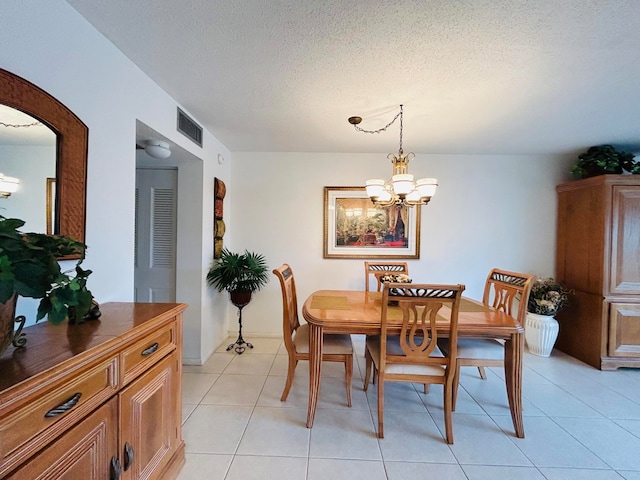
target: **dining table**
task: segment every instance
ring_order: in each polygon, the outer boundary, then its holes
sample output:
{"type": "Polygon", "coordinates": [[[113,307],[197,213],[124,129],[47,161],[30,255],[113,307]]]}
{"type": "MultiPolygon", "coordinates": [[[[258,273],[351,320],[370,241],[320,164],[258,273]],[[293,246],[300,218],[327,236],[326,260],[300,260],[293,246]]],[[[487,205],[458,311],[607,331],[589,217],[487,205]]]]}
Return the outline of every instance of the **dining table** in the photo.
{"type": "MultiPolygon", "coordinates": [[[[303,316],[310,328],[309,348],[310,352],[310,382],[306,428],[312,428],[319,396],[323,348],[323,334],[356,334],[377,335],[381,333],[382,292],[351,290],[317,290],[306,299],[302,309],[303,316]]],[[[458,315],[458,337],[504,339],[505,355],[504,359],[505,379],[508,401],[516,436],[524,439],[524,429],[522,413],[522,365],[524,345],[524,328],[515,318],[501,311],[496,310],[470,298],[462,297],[458,315]]],[[[439,312],[438,321],[449,322],[450,308],[443,306],[439,312]]],[[[398,334],[400,331],[401,321],[396,321],[398,334]]],[[[395,323],[389,316],[389,325],[395,323]]],[[[390,313],[394,307],[389,307],[390,313]]]]}

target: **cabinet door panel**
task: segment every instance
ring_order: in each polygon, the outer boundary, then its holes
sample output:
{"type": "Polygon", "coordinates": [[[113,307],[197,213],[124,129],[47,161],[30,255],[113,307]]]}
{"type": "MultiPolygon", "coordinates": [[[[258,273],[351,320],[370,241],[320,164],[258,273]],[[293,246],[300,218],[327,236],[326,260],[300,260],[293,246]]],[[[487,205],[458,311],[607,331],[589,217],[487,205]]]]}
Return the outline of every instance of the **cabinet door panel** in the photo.
{"type": "Polygon", "coordinates": [[[628,304],[612,303],[610,310],[609,354],[612,357],[620,356],[625,357],[640,357],[640,304],[628,304]]]}
{"type": "Polygon", "coordinates": [[[624,186],[614,186],[613,191],[613,201],[611,257],[610,294],[627,294],[636,295],[640,294],[640,187],[624,186]]]}
{"type": "Polygon", "coordinates": [[[51,445],[10,475],[4,480],[23,480],[27,479],[50,480],[102,480],[111,478],[111,459],[117,455],[117,441],[118,407],[117,400],[114,398],[93,413],[80,424],[70,430],[51,445]]]}
{"type": "Polygon", "coordinates": [[[133,479],[154,479],[167,463],[177,447],[178,435],[176,424],[181,419],[176,414],[175,389],[179,381],[178,362],[176,353],[168,356],[127,388],[120,395],[121,421],[121,458],[130,457],[125,451],[125,446],[130,444],[133,454],[132,461],[123,460],[123,473],[122,480],[133,479]]]}
{"type": "Polygon", "coordinates": [[[605,240],[606,223],[605,214],[605,189],[603,185],[593,185],[588,187],[559,192],[558,199],[557,239],[556,258],[556,273],[559,279],[571,287],[587,293],[602,294],[604,274],[605,240]]]}

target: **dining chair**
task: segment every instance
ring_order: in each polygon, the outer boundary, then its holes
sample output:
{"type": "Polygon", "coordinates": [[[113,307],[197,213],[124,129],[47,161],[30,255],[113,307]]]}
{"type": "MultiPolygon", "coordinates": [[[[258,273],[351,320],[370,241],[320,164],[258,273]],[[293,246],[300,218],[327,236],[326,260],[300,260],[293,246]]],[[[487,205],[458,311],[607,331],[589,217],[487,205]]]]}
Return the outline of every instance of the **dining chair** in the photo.
{"type": "MultiPolygon", "coordinates": [[[[375,278],[376,291],[380,292],[384,283],[381,280],[382,277],[389,274],[403,274],[408,275],[408,264],[404,262],[380,261],[382,262],[364,262],[365,274],[365,291],[370,291],[370,285],[371,277],[375,278]]],[[[376,384],[376,372],[374,371],[373,383],[376,384]]],[[[426,384],[424,388],[424,393],[428,393],[428,387],[426,384]]],[[[373,288],[373,282],[371,282],[371,288],[373,288]]],[[[369,338],[368,334],[365,338],[369,338]]]]}
{"type": "Polygon", "coordinates": [[[386,262],[364,262],[365,272],[365,291],[370,291],[370,285],[371,275],[376,279],[376,292],[381,292],[383,283],[380,278],[388,274],[403,274],[408,275],[408,266],[406,262],[386,262]]]}
{"type": "MultiPolygon", "coordinates": [[[[309,325],[305,323],[301,325],[299,321],[295,280],[290,266],[286,263],[272,271],[280,281],[283,301],[283,332],[284,342],[288,355],[288,367],[286,384],[280,401],[286,401],[289,392],[292,385],[295,369],[300,360],[309,360],[310,356],[309,349],[309,325]]],[[[323,334],[323,352],[322,361],[341,362],[345,364],[346,387],[347,393],[347,405],[351,408],[351,387],[353,367],[353,344],[349,334],[323,334]]]]}
{"type": "Polygon", "coordinates": [[[365,350],[366,364],[366,372],[363,390],[367,390],[372,367],[377,371],[378,421],[378,438],[384,438],[384,382],[408,382],[426,384],[442,384],[444,392],[444,412],[446,439],[449,444],[453,443],[452,415],[459,303],[465,285],[442,285],[403,283],[386,283],[383,288],[381,311],[381,335],[367,338],[365,350]],[[449,337],[451,348],[447,354],[443,354],[436,344],[441,337],[449,337]],[[445,314],[445,322],[439,314],[440,309],[445,305],[450,308],[450,316],[445,314]],[[389,305],[390,301],[394,302],[393,306],[389,305]]]}
{"type": "MultiPolygon", "coordinates": [[[[495,268],[489,272],[485,284],[482,301],[484,305],[506,313],[517,319],[521,326],[525,326],[528,298],[535,276],[531,275],[503,270],[495,268]]],[[[457,359],[454,385],[453,406],[455,411],[460,373],[460,368],[466,366],[477,366],[481,379],[486,379],[485,367],[504,367],[504,342],[494,339],[460,338],[457,344],[457,359]]],[[[441,350],[445,353],[449,348],[445,338],[439,342],[441,350]]]]}

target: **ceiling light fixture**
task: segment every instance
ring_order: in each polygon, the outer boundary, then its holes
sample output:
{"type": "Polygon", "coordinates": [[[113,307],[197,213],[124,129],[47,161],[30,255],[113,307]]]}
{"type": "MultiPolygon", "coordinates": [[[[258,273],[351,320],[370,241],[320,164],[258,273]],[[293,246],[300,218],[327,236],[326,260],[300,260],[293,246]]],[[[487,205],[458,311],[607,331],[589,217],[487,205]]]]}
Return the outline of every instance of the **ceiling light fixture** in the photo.
{"type": "Polygon", "coordinates": [[[431,197],[435,195],[438,184],[436,178],[423,178],[413,181],[414,176],[408,172],[409,160],[415,157],[414,152],[404,155],[402,142],[403,128],[403,105],[400,105],[400,112],[383,128],[376,130],[365,130],[358,126],[363,119],[359,116],[349,117],[348,122],[353,125],[356,130],[366,133],[378,133],[385,130],[400,117],[400,138],[398,156],[391,153],[387,156],[393,165],[393,176],[386,182],[382,179],[370,179],[366,181],[366,188],[367,194],[375,205],[386,206],[396,205],[405,206],[411,206],[429,203],[431,197]]]}
{"type": "Polygon", "coordinates": [[[171,154],[170,145],[166,142],[158,140],[147,140],[145,143],[145,152],[152,157],[158,159],[164,159],[168,158],[171,154]]]}
{"type": "Polygon", "coordinates": [[[5,198],[9,197],[13,193],[15,193],[18,189],[19,183],[19,179],[12,177],[6,176],[0,173],[0,198],[5,198]]]}

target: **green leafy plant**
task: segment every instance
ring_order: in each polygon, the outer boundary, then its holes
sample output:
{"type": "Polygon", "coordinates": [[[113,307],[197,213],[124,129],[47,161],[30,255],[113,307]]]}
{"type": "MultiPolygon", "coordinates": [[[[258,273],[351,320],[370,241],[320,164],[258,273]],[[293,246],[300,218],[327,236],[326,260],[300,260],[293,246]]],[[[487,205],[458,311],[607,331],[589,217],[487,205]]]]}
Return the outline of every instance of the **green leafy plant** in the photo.
{"type": "Polygon", "coordinates": [[[264,256],[251,252],[246,251],[242,254],[230,252],[227,248],[223,249],[219,260],[214,260],[207,274],[207,279],[208,285],[212,286],[220,292],[225,291],[231,292],[238,291],[252,293],[258,291],[267,284],[269,279],[268,272],[268,268],[264,256]]]}
{"type": "Polygon", "coordinates": [[[83,254],[87,246],[67,236],[51,235],[36,233],[24,233],[19,230],[26,223],[22,220],[0,216],[0,303],[7,302],[15,292],[20,296],[40,299],[36,320],[40,320],[46,316],[51,323],[59,325],[67,316],[82,320],[95,307],[92,293],[86,288],[87,278],[92,272],[81,268],[82,257],[76,264],[74,269],[62,272],[58,260],[70,255],[83,254]]]}
{"type": "Polygon", "coordinates": [[[579,155],[578,159],[571,169],[571,173],[578,178],[584,178],[604,174],[621,174],[625,171],[634,174],[640,174],[640,163],[634,160],[634,155],[630,153],[618,151],[611,145],[591,146],[586,152],[579,155]]]}

